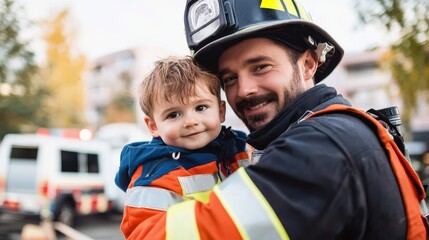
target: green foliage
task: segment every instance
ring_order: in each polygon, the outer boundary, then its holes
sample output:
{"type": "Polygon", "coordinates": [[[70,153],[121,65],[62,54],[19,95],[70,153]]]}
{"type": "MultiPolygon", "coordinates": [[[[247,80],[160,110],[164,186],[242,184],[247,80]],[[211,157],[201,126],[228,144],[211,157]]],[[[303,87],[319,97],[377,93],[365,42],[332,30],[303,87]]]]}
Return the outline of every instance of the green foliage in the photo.
{"type": "Polygon", "coordinates": [[[33,53],[27,49],[28,43],[21,41],[19,38],[21,27],[18,15],[21,10],[12,0],[0,0],[0,140],[6,133],[15,132],[35,131],[39,124],[46,123],[42,109],[43,101],[44,97],[48,94],[44,88],[38,73],[38,66],[36,65],[33,53]]]}
{"type": "Polygon", "coordinates": [[[361,21],[367,24],[377,24],[385,27],[386,31],[399,31],[399,39],[390,45],[390,52],[381,64],[387,67],[391,72],[393,77],[399,86],[403,102],[402,116],[405,127],[409,130],[409,123],[412,117],[417,104],[417,99],[420,94],[426,94],[428,97],[429,82],[429,1],[425,0],[366,0],[362,1],[356,1],[356,5],[361,21]]]}

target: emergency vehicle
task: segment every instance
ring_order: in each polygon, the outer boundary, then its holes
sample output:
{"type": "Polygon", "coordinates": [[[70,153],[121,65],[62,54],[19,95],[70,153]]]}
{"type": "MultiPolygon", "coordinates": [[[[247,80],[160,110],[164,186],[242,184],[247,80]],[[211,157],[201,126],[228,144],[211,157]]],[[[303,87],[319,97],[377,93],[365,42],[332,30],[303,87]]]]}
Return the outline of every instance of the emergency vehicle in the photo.
{"type": "Polygon", "coordinates": [[[37,134],[7,134],[0,145],[0,212],[46,216],[41,214],[47,214],[55,219],[70,226],[74,225],[77,216],[108,212],[112,204],[105,193],[106,183],[106,168],[110,161],[111,153],[108,144],[96,140],[83,141],[79,139],[37,134]]]}

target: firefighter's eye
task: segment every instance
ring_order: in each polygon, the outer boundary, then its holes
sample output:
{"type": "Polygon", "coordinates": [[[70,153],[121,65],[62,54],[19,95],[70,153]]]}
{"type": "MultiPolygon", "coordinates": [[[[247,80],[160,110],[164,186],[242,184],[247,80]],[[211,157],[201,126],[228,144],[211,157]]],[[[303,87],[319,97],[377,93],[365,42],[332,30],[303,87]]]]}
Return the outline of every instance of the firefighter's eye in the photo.
{"type": "Polygon", "coordinates": [[[267,64],[263,64],[256,66],[255,71],[255,72],[260,73],[264,73],[270,70],[271,69],[271,65],[267,64]]]}
{"type": "Polygon", "coordinates": [[[221,78],[222,83],[224,86],[224,87],[233,85],[236,80],[237,80],[237,76],[235,75],[226,75],[221,78]]]}

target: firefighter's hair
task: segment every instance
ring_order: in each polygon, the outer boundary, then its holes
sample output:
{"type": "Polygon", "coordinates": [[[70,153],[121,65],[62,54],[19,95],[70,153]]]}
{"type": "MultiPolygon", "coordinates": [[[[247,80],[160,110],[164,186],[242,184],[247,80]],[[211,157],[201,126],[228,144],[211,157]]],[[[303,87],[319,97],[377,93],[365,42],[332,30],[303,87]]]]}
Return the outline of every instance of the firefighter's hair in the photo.
{"type": "Polygon", "coordinates": [[[139,103],[142,110],[147,116],[153,119],[153,112],[156,107],[156,103],[163,99],[170,102],[173,101],[180,101],[180,103],[186,103],[189,99],[191,97],[196,95],[196,86],[205,87],[214,95],[217,97],[220,103],[221,97],[221,88],[219,79],[215,75],[208,72],[198,66],[191,56],[181,57],[175,57],[171,56],[155,62],[153,71],[141,82],[139,90],[139,103]]]}

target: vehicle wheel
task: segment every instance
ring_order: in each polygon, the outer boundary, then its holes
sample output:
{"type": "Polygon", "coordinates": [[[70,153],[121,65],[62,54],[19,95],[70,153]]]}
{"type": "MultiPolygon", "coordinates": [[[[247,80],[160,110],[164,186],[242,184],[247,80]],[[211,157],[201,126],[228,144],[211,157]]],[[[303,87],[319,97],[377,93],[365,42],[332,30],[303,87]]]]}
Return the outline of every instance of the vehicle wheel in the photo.
{"type": "Polygon", "coordinates": [[[75,222],[76,214],[75,210],[71,203],[67,202],[65,202],[61,204],[57,217],[57,221],[58,221],[68,226],[73,227],[75,226],[75,222]]]}

